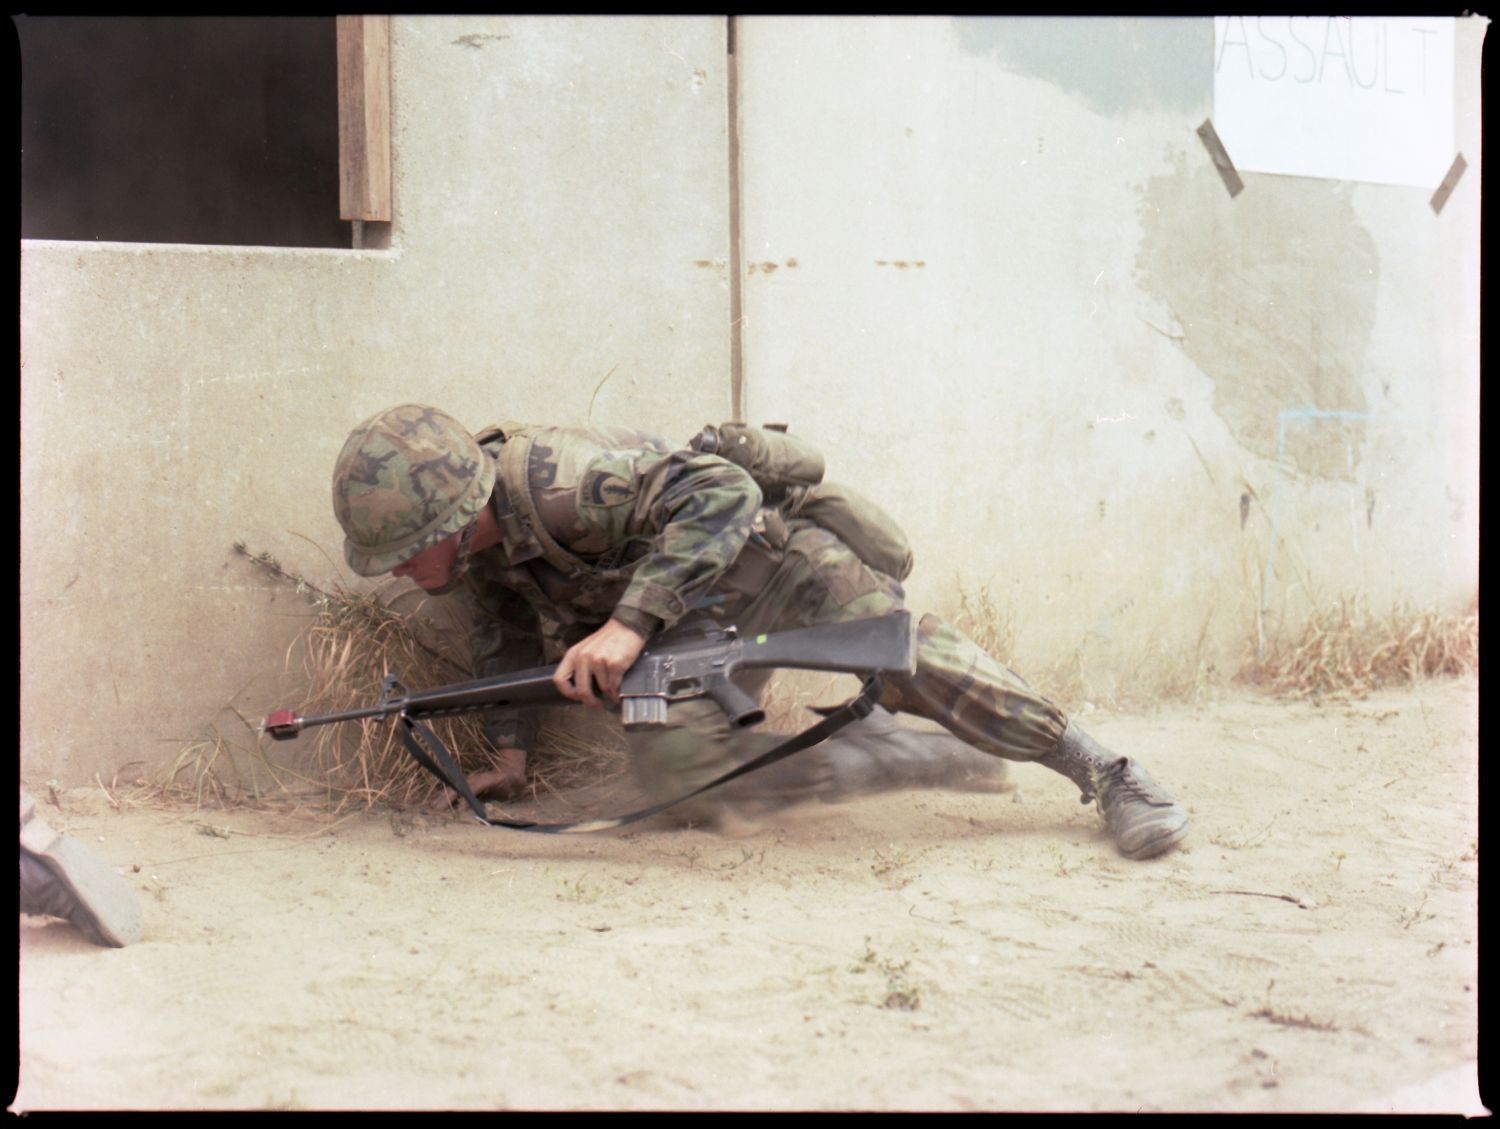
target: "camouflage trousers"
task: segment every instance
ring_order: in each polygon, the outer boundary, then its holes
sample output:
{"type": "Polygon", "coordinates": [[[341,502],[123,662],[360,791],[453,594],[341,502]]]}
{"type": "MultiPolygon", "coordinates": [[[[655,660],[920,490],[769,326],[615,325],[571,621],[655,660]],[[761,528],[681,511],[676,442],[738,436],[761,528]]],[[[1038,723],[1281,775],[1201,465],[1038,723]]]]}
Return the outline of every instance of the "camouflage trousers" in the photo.
{"type": "MultiPolygon", "coordinates": [[[[908,712],[938,723],[966,743],[993,756],[1018,761],[1033,761],[1054,749],[1067,725],[1064,713],[951,625],[928,614],[918,621],[916,672],[886,676],[881,705],[893,712],[908,712]]],[[[903,609],[904,592],[897,580],[869,568],[834,534],[801,522],[793,524],[780,563],[765,586],[742,609],[722,616],[748,635],[877,616],[903,609]]],[[[770,734],[732,730],[713,702],[698,700],[672,704],[666,729],[629,734],[632,763],[642,785],[657,799],[680,794],[767,750],[782,739],[770,734]]],[[[772,787],[792,794],[817,790],[829,767],[818,758],[820,745],[763,771],[780,777],[772,787]]],[[[735,681],[757,697],[770,677],[766,672],[744,672],[735,681]]],[[[738,781],[704,797],[735,799],[744,792],[738,781]]],[[[687,819],[702,818],[715,804],[683,805],[687,819]]],[[[741,778],[746,786],[763,774],[741,778]]]]}

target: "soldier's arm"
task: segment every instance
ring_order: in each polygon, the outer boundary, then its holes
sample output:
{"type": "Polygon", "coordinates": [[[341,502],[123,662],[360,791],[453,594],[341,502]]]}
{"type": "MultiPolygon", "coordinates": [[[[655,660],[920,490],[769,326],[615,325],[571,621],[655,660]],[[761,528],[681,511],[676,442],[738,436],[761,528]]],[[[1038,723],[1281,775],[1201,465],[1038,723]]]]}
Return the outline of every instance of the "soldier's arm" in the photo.
{"type": "MultiPolygon", "coordinates": [[[[476,678],[492,677],[534,668],[546,662],[537,613],[523,597],[498,585],[466,585],[448,599],[462,600],[471,626],[469,637],[473,673],[476,678]]],[[[534,743],[536,726],[530,709],[487,710],[481,721],[490,766],[465,773],[471,791],[477,798],[501,801],[513,799],[525,793],[528,750],[534,743]]],[[[442,787],[430,804],[434,809],[460,808],[464,800],[450,787],[442,787]]]]}
{"type": "Polygon", "coordinates": [[[649,540],[650,548],[633,573],[632,581],[614,611],[613,618],[646,638],[663,628],[672,626],[710,589],[739,556],[751,534],[753,522],[762,500],[760,489],[746,471],[717,456],[680,451],[659,460],[641,476],[629,523],[632,533],[649,540]]]}
{"type": "MultiPolygon", "coordinates": [[[[474,624],[470,637],[474,677],[486,678],[538,667],[546,663],[538,616],[528,601],[515,592],[496,586],[484,586],[482,593],[470,586],[467,595],[474,624]]],[[[533,733],[525,710],[494,710],[485,714],[483,730],[487,740],[495,750],[529,748],[533,733]]]]}
{"type": "Polygon", "coordinates": [[[581,480],[577,496],[579,522],[586,540],[620,552],[633,542],[649,546],[636,565],[630,583],[603,627],[569,649],[553,678],[561,695],[591,706],[603,705],[601,697],[617,698],[621,679],[653,633],[675,624],[735,561],[749,538],[762,499],[759,487],[745,471],[720,457],[688,451],[667,453],[643,450],[629,455],[616,451],[595,463],[581,480]]]}

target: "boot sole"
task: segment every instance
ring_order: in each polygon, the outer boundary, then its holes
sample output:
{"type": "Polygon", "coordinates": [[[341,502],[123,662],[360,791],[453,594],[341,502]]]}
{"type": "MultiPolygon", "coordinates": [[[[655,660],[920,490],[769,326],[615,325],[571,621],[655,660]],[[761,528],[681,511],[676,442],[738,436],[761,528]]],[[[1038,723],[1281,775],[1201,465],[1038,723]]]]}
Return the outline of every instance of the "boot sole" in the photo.
{"type": "Polygon", "coordinates": [[[1187,835],[1191,825],[1185,821],[1181,826],[1167,831],[1130,851],[1119,848],[1123,856],[1137,861],[1155,857],[1168,851],[1179,844],[1187,835]]]}
{"type": "Polygon", "coordinates": [[[144,934],[144,921],[134,892],[122,878],[104,864],[77,840],[58,834],[43,822],[33,817],[20,830],[20,847],[52,872],[73,895],[82,909],[89,915],[101,939],[110,946],[121,947],[138,942],[144,934]]]}

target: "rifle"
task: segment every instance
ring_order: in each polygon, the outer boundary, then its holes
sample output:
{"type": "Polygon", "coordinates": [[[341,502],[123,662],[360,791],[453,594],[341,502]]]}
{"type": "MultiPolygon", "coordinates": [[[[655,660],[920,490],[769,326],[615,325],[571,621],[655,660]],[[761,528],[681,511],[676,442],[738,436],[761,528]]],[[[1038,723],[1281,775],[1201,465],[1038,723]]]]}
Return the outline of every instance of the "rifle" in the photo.
{"type": "MultiPolygon", "coordinates": [[[[915,640],[910,613],[902,611],[878,617],[829,624],[743,638],[735,628],[695,622],[656,637],[623,676],[620,695],[622,725],[628,730],[658,729],[666,726],[669,702],[706,697],[717,703],[733,727],[746,728],[765,720],[760,704],[731,681],[740,670],[780,668],[849,673],[866,677],[861,695],[806,732],[694,791],[691,796],[822,740],[841,725],[868,713],[881,693],[880,675],[915,671],[915,640]]],[[[363,719],[396,717],[403,726],[403,740],[415,759],[460,794],[483,822],[523,829],[548,830],[596,830],[640,819],[681,801],[685,796],[614,821],[597,821],[584,825],[541,825],[489,820],[425,720],[475,711],[535,705],[577,704],[559,694],[552,680],[557,664],[420,691],[409,691],[395,674],[387,674],[375,705],[321,715],[301,716],[288,709],[269,713],[263,729],[275,740],[292,740],[306,728],[363,719]]]]}

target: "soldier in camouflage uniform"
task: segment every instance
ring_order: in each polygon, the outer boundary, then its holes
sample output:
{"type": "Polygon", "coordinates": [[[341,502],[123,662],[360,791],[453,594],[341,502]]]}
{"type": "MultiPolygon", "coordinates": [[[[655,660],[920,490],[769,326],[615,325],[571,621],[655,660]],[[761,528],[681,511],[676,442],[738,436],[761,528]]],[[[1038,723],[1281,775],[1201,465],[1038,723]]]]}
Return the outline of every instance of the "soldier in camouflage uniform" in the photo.
{"type": "MultiPolygon", "coordinates": [[[[452,418],[428,406],[405,405],[380,413],[353,431],[339,456],[334,475],[334,509],[346,536],[346,561],[361,576],[395,573],[434,593],[467,585],[481,614],[475,665],[483,674],[532,665],[535,654],[559,662],[555,681],[562,696],[596,707],[617,698],[621,679],[651,638],[692,614],[760,633],[885,614],[903,608],[903,591],[897,579],[866,564],[838,535],[765,504],[761,487],[742,467],[719,455],[669,447],[654,436],[618,428],[543,428],[506,424],[472,436],[452,418]]],[[[886,676],[882,706],[932,719],[979,751],[1008,760],[1038,762],[1078,785],[1084,802],[1096,801],[1120,852],[1136,859],[1171,850],[1187,834],[1187,814],[1135,761],[1107,752],[1019,678],[942,620],[928,614],[919,620],[916,672],[886,676]]],[[[753,737],[734,735],[712,702],[673,703],[666,731],[631,735],[631,756],[642,781],[657,795],[681,794],[745,757],[753,737]]],[[[498,721],[490,736],[502,748],[517,743],[498,721]]],[[[746,677],[746,688],[755,691],[762,680],[746,677]]]]}

